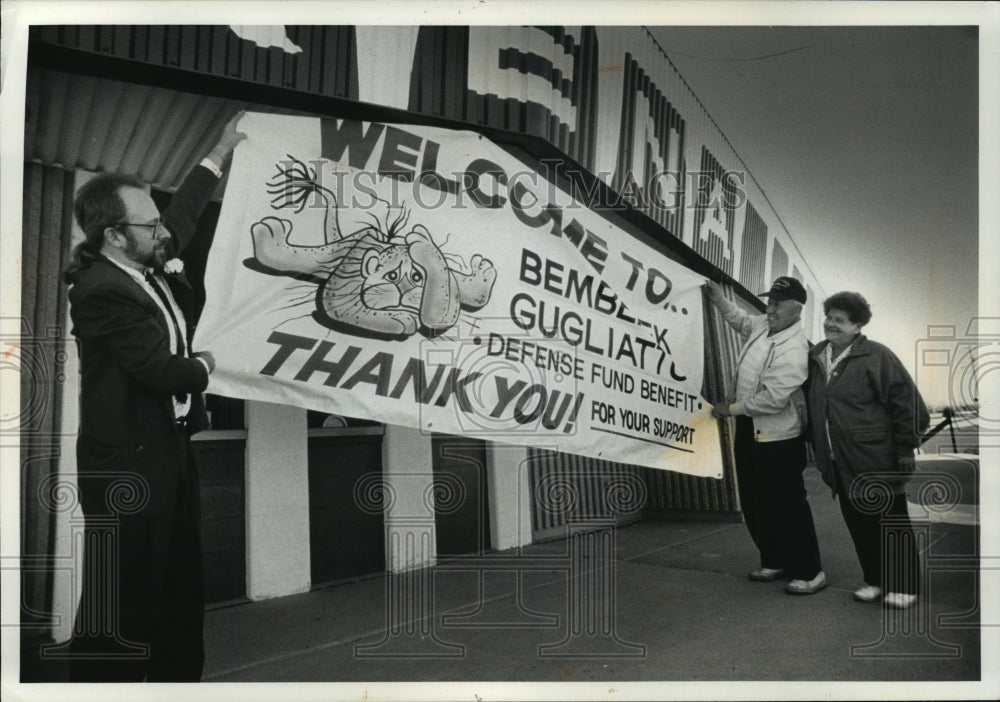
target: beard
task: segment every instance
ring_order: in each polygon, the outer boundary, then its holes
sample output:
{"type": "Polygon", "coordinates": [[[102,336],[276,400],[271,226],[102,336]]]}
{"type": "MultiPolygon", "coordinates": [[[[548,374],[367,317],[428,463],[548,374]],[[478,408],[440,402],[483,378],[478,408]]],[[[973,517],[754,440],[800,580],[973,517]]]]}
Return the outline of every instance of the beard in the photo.
{"type": "Polygon", "coordinates": [[[124,254],[133,261],[147,268],[151,268],[159,272],[167,258],[167,248],[165,242],[157,242],[151,245],[148,251],[141,253],[134,237],[130,232],[126,231],[125,234],[127,240],[127,244],[124,250],[124,254]]]}

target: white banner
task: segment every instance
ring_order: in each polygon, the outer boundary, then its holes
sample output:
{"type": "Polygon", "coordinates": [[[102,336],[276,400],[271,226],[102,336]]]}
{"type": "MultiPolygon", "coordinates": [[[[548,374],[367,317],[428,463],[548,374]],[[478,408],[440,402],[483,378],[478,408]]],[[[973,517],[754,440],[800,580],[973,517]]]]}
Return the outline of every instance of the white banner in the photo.
{"type": "Polygon", "coordinates": [[[704,476],[722,477],[718,427],[700,393],[703,369],[702,278],[660,254],[478,134],[431,128],[249,113],[239,125],[249,138],[237,147],[206,273],[207,303],[192,347],[213,352],[218,362],[208,390],[221,395],[280,403],[444,433],[460,434],[704,476]]]}

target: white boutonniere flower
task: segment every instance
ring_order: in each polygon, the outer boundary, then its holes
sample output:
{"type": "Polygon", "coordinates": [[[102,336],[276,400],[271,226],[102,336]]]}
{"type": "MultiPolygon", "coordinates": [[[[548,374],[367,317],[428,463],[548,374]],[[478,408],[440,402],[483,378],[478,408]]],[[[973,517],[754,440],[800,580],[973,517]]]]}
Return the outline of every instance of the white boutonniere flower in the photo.
{"type": "Polygon", "coordinates": [[[184,264],[182,260],[178,258],[173,258],[165,261],[163,268],[164,272],[168,274],[178,274],[183,272],[184,268],[184,264]]]}

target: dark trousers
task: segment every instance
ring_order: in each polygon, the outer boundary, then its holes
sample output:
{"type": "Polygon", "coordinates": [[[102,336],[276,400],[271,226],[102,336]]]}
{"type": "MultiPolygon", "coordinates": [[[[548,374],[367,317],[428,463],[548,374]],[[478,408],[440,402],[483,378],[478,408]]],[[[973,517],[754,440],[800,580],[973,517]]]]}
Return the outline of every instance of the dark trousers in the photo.
{"type": "Polygon", "coordinates": [[[198,479],[189,440],[184,437],[186,465],[179,467],[179,484],[172,512],[149,514],[120,514],[110,528],[107,515],[85,514],[85,574],[70,653],[69,676],[73,682],[136,682],[199,681],[204,663],[203,625],[204,613],[203,569],[200,530],[200,507],[198,479]]]}
{"type": "Polygon", "coordinates": [[[888,488],[881,494],[887,497],[887,502],[866,505],[852,499],[845,487],[842,476],[835,470],[838,498],[841,511],[851,536],[863,571],[865,584],[880,586],[884,592],[915,594],[919,593],[919,558],[914,535],[909,517],[905,493],[897,493],[888,488]]]}
{"type": "Polygon", "coordinates": [[[755,442],[752,418],[737,417],[735,445],[736,468],[741,506],[749,532],[760,553],[761,567],[783,569],[793,578],[811,580],[822,568],[811,508],[808,503],[802,474],[806,463],[805,445],[802,437],[772,442],[755,442]]]}

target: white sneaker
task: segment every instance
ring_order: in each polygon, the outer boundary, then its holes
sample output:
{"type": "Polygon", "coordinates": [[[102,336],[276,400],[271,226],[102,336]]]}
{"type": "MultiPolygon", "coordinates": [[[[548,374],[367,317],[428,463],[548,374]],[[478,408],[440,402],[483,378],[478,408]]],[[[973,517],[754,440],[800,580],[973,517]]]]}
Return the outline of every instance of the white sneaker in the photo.
{"type": "Polygon", "coordinates": [[[786,592],[790,594],[803,595],[813,594],[826,587],[828,583],[824,572],[820,571],[814,578],[808,581],[800,579],[795,579],[788,583],[786,587],[786,592]]]}
{"type": "Polygon", "coordinates": [[[884,601],[888,606],[900,609],[909,608],[917,601],[917,594],[897,593],[889,593],[885,595],[884,601]]]}
{"type": "Polygon", "coordinates": [[[750,580],[758,582],[771,582],[781,577],[786,572],[782,569],[778,569],[762,567],[752,571],[748,575],[750,580]]]}
{"type": "Polygon", "coordinates": [[[862,588],[854,591],[853,595],[856,600],[864,602],[873,602],[879,599],[882,594],[881,588],[877,586],[865,584],[862,588]]]}

